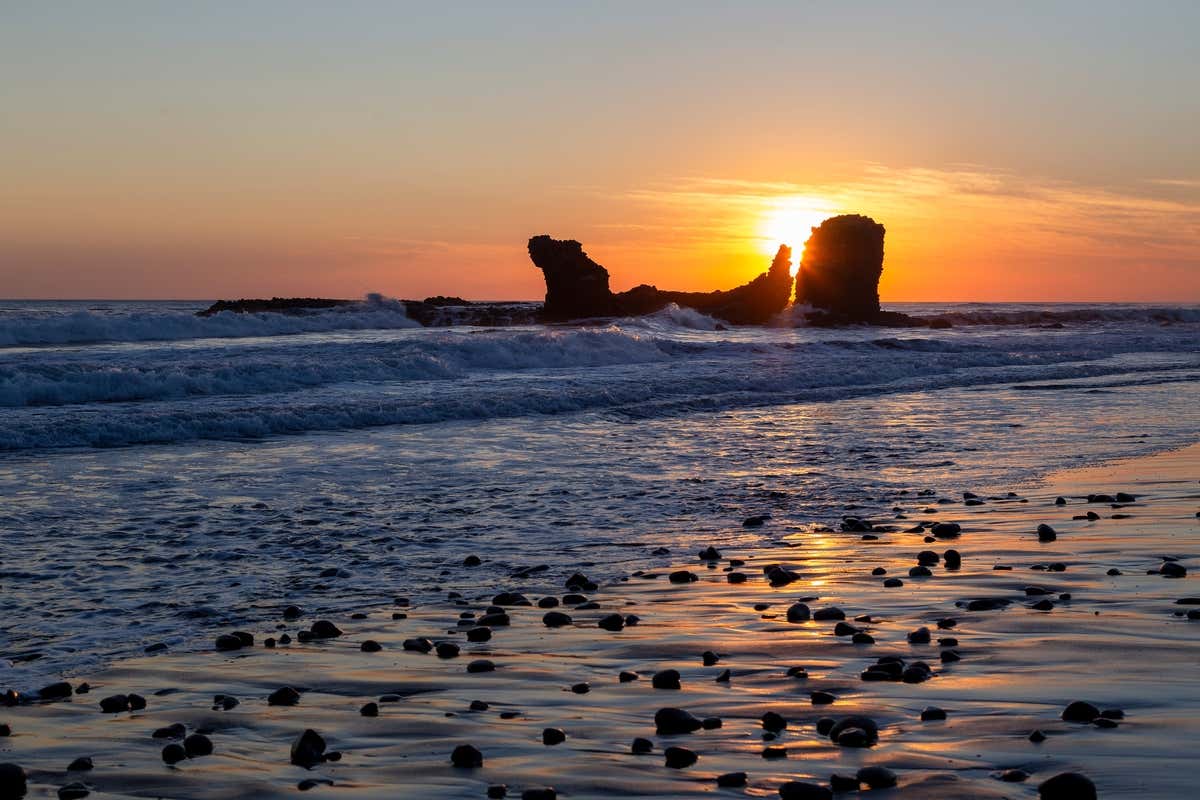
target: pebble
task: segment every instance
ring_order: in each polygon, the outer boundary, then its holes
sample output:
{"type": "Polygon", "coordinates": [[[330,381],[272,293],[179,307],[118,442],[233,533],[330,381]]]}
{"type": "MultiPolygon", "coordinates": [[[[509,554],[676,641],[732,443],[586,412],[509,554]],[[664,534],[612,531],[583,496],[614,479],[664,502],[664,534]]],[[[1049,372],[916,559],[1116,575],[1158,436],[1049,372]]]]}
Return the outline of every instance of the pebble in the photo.
{"type": "Polygon", "coordinates": [[[325,761],[326,742],[322,736],[312,729],[306,729],[292,744],[290,754],[290,763],[308,768],[325,761]]]}
{"type": "Polygon", "coordinates": [[[865,747],[874,744],[878,738],[878,728],[875,722],[869,718],[857,715],[841,718],[829,731],[829,738],[836,744],[849,747],[865,747]]]}
{"type": "Polygon", "coordinates": [[[778,759],[787,757],[787,751],[786,747],[775,745],[766,747],[762,750],[761,755],[764,759],[778,759]]]}
{"type": "Polygon", "coordinates": [[[1034,730],[1028,737],[1029,741],[1036,744],[1045,741],[1047,737],[1042,731],[1038,730],[1034,730]]]}
{"type": "Polygon", "coordinates": [[[381,651],[383,649],[379,642],[372,640],[365,640],[360,646],[360,651],[368,653],[373,653],[381,651]]]}
{"type": "Polygon", "coordinates": [[[625,627],[626,621],[622,614],[613,613],[603,617],[597,622],[597,626],[605,630],[612,632],[616,632],[620,631],[625,627]]]}
{"type": "Polygon", "coordinates": [[[936,721],[945,720],[947,717],[947,713],[941,708],[931,706],[925,708],[921,713],[920,717],[921,721],[936,721]]]}
{"type": "Polygon", "coordinates": [[[832,704],[837,700],[836,696],[831,693],[822,691],[814,691],[810,693],[810,700],[812,705],[827,705],[832,704]]]}
{"type": "Polygon", "coordinates": [[[636,673],[629,671],[621,671],[619,674],[619,681],[622,683],[630,682],[638,680],[638,676],[636,673]]]}
{"type": "Polygon", "coordinates": [[[1073,772],[1066,772],[1055,776],[1038,785],[1039,797],[1043,800],[1096,800],[1097,796],[1096,788],[1093,782],[1081,774],[1073,772]]]}
{"type": "Polygon", "coordinates": [[[780,785],[778,791],[782,800],[830,800],[833,796],[831,790],[824,786],[814,783],[798,781],[790,781],[780,785]]]}
{"type": "Polygon", "coordinates": [[[727,574],[727,582],[731,584],[739,584],[747,582],[747,574],[740,572],[731,572],[727,574]]]}
{"type": "Polygon", "coordinates": [[[795,603],[788,608],[786,614],[787,621],[791,623],[797,623],[807,621],[812,618],[810,609],[805,603],[795,603]]]}
{"type": "Polygon", "coordinates": [[[457,644],[450,642],[440,642],[435,647],[436,654],[439,658],[448,659],[455,658],[460,655],[461,649],[457,644]]]}
{"type": "Polygon", "coordinates": [[[402,644],[403,650],[413,652],[428,653],[432,651],[434,647],[433,642],[426,638],[413,638],[405,639],[402,644]]]}
{"type": "Polygon", "coordinates": [[[57,794],[59,800],[79,800],[90,795],[90,789],[82,783],[78,782],[73,782],[58,789],[57,794]]]}
{"type": "Polygon", "coordinates": [[[1056,531],[1048,525],[1044,524],[1039,524],[1036,530],[1039,542],[1051,542],[1057,539],[1056,531]]]}
{"type": "Polygon", "coordinates": [[[701,657],[703,666],[713,666],[719,662],[720,658],[717,654],[710,650],[703,653],[701,657]]]}
{"type": "Polygon", "coordinates": [[[464,744],[456,747],[451,753],[450,760],[453,766],[466,769],[482,767],[483,763],[482,753],[472,745],[464,744]]]}
{"type": "Polygon", "coordinates": [[[783,716],[776,712],[768,711],[762,715],[761,720],[762,729],[775,733],[784,730],[788,727],[788,722],[783,716]]]}
{"type": "Polygon", "coordinates": [[[701,720],[685,710],[667,707],[656,712],[655,717],[656,730],[659,735],[667,735],[691,733],[701,728],[702,724],[701,720]]]}
{"type": "Polygon", "coordinates": [[[537,788],[531,788],[524,790],[521,796],[522,800],[557,800],[557,794],[556,790],[550,787],[539,787],[537,788]]]}
{"type": "Polygon", "coordinates": [[[175,743],[164,746],[161,752],[161,757],[164,762],[169,765],[173,765],[185,760],[188,758],[187,753],[182,745],[175,743]]]}
{"type": "Polygon", "coordinates": [[[1186,577],[1187,573],[1187,569],[1182,565],[1173,561],[1166,561],[1160,566],[1158,571],[1163,577],[1172,578],[1179,578],[1186,577]]]}
{"type": "Polygon", "coordinates": [[[487,789],[486,795],[493,800],[500,800],[507,796],[507,786],[502,784],[491,784],[487,789]]]}
{"type": "Polygon", "coordinates": [[[637,755],[648,754],[653,751],[653,744],[649,739],[638,737],[633,740],[631,747],[631,753],[637,755]]]}
{"type": "Polygon", "coordinates": [[[564,742],[567,738],[565,732],[557,728],[545,728],[542,732],[542,741],[545,746],[552,746],[564,742]]]}
{"type": "Polygon", "coordinates": [[[876,765],[864,767],[858,770],[856,776],[859,782],[866,785],[872,789],[883,789],[897,786],[897,777],[895,773],[885,767],[876,765]]]}
{"type": "Polygon", "coordinates": [[[652,678],[652,685],[654,689],[677,690],[681,688],[680,678],[680,674],[677,670],[671,669],[667,669],[655,673],[652,678]]]}
{"type": "Polygon", "coordinates": [[[489,627],[478,626],[468,630],[466,636],[468,641],[474,643],[478,643],[490,641],[492,637],[492,631],[489,627]]]}
{"type": "Polygon", "coordinates": [[[465,670],[469,673],[482,673],[495,671],[496,667],[492,661],[485,659],[479,659],[470,662],[465,670]]]}
{"type": "Polygon", "coordinates": [[[269,706],[292,706],[297,704],[300,699],[300,694],[294,688],[285,686],[278,689],[271,693],[267,698],[269,706]]]}
{"type": "Polygon", "coordinates": [[[368,702],[360,708],[360,715],[366,717],[379,717],[379,707],[377,703],[373,702],[368,702]]]}
{"type": "Polygon", "coordinates": [[[883,586],[886,588],[895,588],[902,587],[904,584],[902,580],[898,578],[888,578],[883,581],[883,586]]]}
{"type": "Polygon", "coordinates": [[[698,755],[689,749],[681,747],[674,746],[668,748],[664,751],[665,761],[665,766],[675,769],[681,769],[689,767],[695,764],[698,759],[698,755]]]}
{"type": "Polygon", "coordinates": [[[668,581],[674,584],[683,584],[698,581],[698,576],[687,570],[679,570],[669,574],[668,581]]]}
{"type": "Polygon", "coordinates": [[[184,749],[188,757],[194,758],[211,755],[213,751],[213,743],[207,736],[198,733],[194,733],[184,739],[183,744],[184,749]]]}
{"type": "Polygon", "coordinates": [[[548,627],[554,628],[572,625],[573,621],[571,617],[565,613],[554,611],[546,613],[543,617],[543,624],[548,627]]]}
{"type": "Polygon", "coordinates": [[[844,620],[846,617],[845,613],[840,608],[834,607],[828,607],[830,608],[820,609],[813,613],[813,619],[817,621],[829,621],[844,620]]]}
{"type": "Polygon", "coordinates": [[[99,704],[103,713],[119,713],[130,709],[129,698],[125,695],[118,694],[102,699],[99,704]]]}
{"type": "Polygon", "coordinates": [[[336,638],[341,636],[343,632],[338,627],[328,620],[318,620],[311,625],[310,632],[315,639],[323,639],[336,638]]]}
{"type": "Polygon", "coordinates": [[[748,777],[746,772],[732,772],[722,774],[716,777],[717,787],[730,788],[744,787],[747,783],[748,777]]]}
{"type": "Polygon", "coordinates": [[[570,687],[570,691],[575,694],[586,694],[590,692],[590,684],[583,682],[574,684],[570,687]]]}
{"type": "Polygon", "coordinates": [[[1095,706],[1089,703],[1082,701],[1074,701],[1067,706],[1062,713],[1061,717],[1064,721],[1075,722],[1089,723],[1100,716],[1100,710],[1095,706]]]}
{"type": "Polygon", "coordinates": [[[921,627],[907,634],[907,641],[911,644],[927,644],[931,642],[931,631],[926,627],[921,627]]]}
{"type": "Polygon", "coordinates": [[[91,771],[94,767],[93,759],[90,757],[79,757],[72,761],[67,767],[67,771],[91,771]]]}
{"type": "Polygon", "coordinates": [[[1000,781],[1013,783],[1022,782],[1028,779],[1029,773],[1019,769],[1010,769],[1005,771],[998,776],[1000,781]]]}
{"type": "Polygon", "coordinates": [[[931,577],[933,572],[927,567],[919,565],[911,568],[908,573],[910,577],[931,577]]]}

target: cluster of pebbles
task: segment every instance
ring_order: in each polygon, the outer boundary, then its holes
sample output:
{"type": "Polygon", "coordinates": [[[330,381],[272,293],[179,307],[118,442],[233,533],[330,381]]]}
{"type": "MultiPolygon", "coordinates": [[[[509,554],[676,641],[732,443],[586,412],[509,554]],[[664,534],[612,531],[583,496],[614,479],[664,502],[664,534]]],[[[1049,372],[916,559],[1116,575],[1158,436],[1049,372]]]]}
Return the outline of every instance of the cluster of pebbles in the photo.
{"type": "MultiPolygon", "coordinates": [[[[776,602],[752,605],[760,620],[816,632],[838,647],[835,657],[859,670],[859,684],[800,690],[819,717],[795,718],[795,689],[787,691],[787,701],[748,720],[743,714],[733,721],[686,708],[693,675],[646,660],[635,668],[612,671],[610,685],[646,684],[661,701],[627,745],[629,758],[659,755],[666,770],[695,770],[709,756],[704,746],[691,743],[698,736],[733,726],[759,743],[744,755],[766,765],[713,774],[710,782],[721,789],[772,788],[785,800],[819,800],[850,792],[905,788],[908,771],[876,763],[829,775],[827,780],[795,779],[782,767],[793,748],[882,749],[914,723],[946,723],[956,712],[930,704],[909,719],[882,721],[858,710],[872,705],[873,685],[951,681],[971,668],[971,649],[950,609],[930,609],[929,622],[901,634],[884,622],[887,610],[854,615],[811,596],[793,598],[779,615],[776,602]],[[850,713],[832,713],[849,693],[855,697],[850,713]],[[877,645],[902,650],[875,655],[877,645]]],[[[477,676],[504,671],[509,660],[536,663],[536,652],[517,653],[561,631],[596,631],[595,655],[644,621],[616,604],[638,602],[652,626],[660,609],[668,626],[681,624],[677,611],[658,602],[663,588],[639,595],[639,588],[665,585],[673,592],[735,591],[759,585],[778,596],[805,585],[804,569],[772,559],[770,550],[732,559],[709,545],[692,562],[659,571],[642,570],[604,587],[578,571],[560,582],[562,593],[531,597],[527,589],[503,588],[481,604],[450,591],[443,603],[424,606],[425,615],[454,614],[454,626],[439,634],[430,629],[394,640],[355,637],[355,625],[367,615],[353,615],[349,621],[318,619],[296,629],[306,611],[292,604],[282,609],[280,628],[260,641],[253,633],[237,630],[219,634],[205,658],[233,660],[265,650],[290,651],[352,639],[359,658],[392,653],[435,659],[427,669],[477,676]],[[510,650],[492,646],[522,628],[527,638],[510,650]],[[705,579],[714,570],[724,579],[705,579]]],[[[970,540],[968,521],[928,519],[912,525],[904,522],[911,513],[943,517],[949,502],[921,491],[915,511],[896,506],[888,521],[846,515],[837,528],[814,528],[812,534],[852,534],[869,543],[893,536],[921,544],[910,565],[858,567],[855,580],[877,581],[889,591],[958,572],[983,555],[935,544],[970,540]]],[[[108,768],[82,752],[59,774],[42,767],[31,777],[19,763],[0,763],[0,800],[12,800],[51,789],[62,799],[88,797],[93,772],[108,768]]],[[[92,699],[90,685],[59,682],[26,696],[10,690],[1,699],[9,709],[38,707],[68,701],[104,715],[136,715],[154,703],[135,691],[92,699]]],[[[175,723],[145,731],[158,745],[162,765],[173,769],[210,760],[229,731],[175,723]]],[[[304,726],[280,751],[279,760],[314,773],[295,784],[299,791],[337,783],[319,770],[354,757],[329,747],[321,730],[304,726]]],[[[1033,583],[1009,595],[960,598],[953,603],[954,614],[998,612],[1024,604],[1029,611],[1048,612],[1073,599],[1070,594],[1033,583]]],[[[258,698],[214,694],[209,708],[217,713],[296,708],[299,717],[313,688],[285,683],[258,698]]],[[[1069,770],[1042,777],[1035,789],[1042,800],[1084,800],[1097,797],[1097,786],[1085,775],[1069,770]]],[[[1077,698],[1064,704],[1058,717],[1069,725],[1113,730],[1124,723],[1126,712],[1077,698]]],[[[503,749],[491,736],[448,748],[443,759],[456,770],[473,775],[490,763],[490,751],[503,749]]],[[[479,780],[480,793],[491,798],[516,797],[537,800],[559,796],[553,787],[521,784],[517,773],[510,783],[479,780]]],[[[695,654],[696,664],[713,671],[704,680],[729,686],[738,683],[738,657],[707,648],[695,654]]],[[[407,698],[400,694],[385,694],[361,704],[357,715],[376,720],[407,698]]],[[[1107,505],[1116,510],[1139,502],[1136,496],[1121,492],[1083,497],[1086,508],[1107,505]]],[[[1175,581],[1189,575],[1180,559],[1168,556],[1146,573],[1175,581]]],[[[544,748],[558,748],[572,738],[571,725],[542,727],[539,740],[544,748]]],[[[1022,784],[1032,776],[1027,770],[996,763],[993,777],[999,783],[1022,784]]],[[[968,507],[1027,502],[1015,494],[987,499],[967,491],[961,503],[968,507]]],[[[779,666],[779,677],[803,688],[811,681],[808,666],[779,666]]],[[[391,624],[408,627],[416,607],[409,598],[397,597],[391,624]]],[[[1200,598],[1182,597],[1173,615],[1190,620],[1200,619],[1200,598]]],[[[1044,522],[1029,532],[1029,540],[1044,545],[1059,541],[1059,532],[1044,522]]],[[[547,579],[546,570],[534,566],[509,574],[524,585],[547,579]]],[[[595,681],[565,680],[563,689],[576,697],[592,693],[595,681]]],[[[1068,564],[1055,560],[1028,567],[1042,574],[1064,573],[1068,564]]],[[[475,699],[466,707],[469,714],[493,712],[489,701],[475,699]]],[[[20,734],[18,723],[0,722],[0,738],[9,739],[20,734]]],[[[1024,734],[1034,748],[1049,738],[1040,727],[1024,734]]],[[[744,527],[764,527],[771,518],[763,514],[744,520],[744,527]]],[[[486,566],[486,558],[472,555],[461,564],[464,569],[486,566]]],[[[523,711],[500,711],[500,719],[520,719],[523,711]]],[[[1100,516],[1090,510],[1072,519],[1092,522],[1100,516]]],[[[1006,573],[1013,565],[995,563],[987,569],[1006,573]]],[[[1069,503],[1059,496],[1052,506],[1069,503]]]]}

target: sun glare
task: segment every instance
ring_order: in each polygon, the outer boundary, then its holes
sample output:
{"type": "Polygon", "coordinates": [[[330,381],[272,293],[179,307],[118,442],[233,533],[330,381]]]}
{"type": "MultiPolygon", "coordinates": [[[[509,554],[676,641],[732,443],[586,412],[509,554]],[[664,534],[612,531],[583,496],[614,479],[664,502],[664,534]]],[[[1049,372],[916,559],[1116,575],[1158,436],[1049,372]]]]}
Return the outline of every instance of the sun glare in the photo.
{"type": "Polygon", "coordinates": [[[773,256],[780,244],[788,244],[793,250],[792,275],[796,273],[803,251],[804,245],[811,233],[811,229],[835,214],[820,199],[809,197],[790,197],[777,200],[766,208],[760,224],[760,236],[763,252],[773,256]]]}

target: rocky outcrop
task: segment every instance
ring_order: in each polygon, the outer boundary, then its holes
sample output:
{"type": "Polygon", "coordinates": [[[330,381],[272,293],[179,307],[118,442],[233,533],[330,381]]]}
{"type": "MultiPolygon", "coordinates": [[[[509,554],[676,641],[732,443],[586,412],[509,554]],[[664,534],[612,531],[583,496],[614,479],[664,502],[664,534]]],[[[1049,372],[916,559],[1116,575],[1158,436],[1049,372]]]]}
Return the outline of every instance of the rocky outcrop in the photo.
{"type": "Polygon", "coordinates": [[[268,299],[219,300],[207,308],[197,312],[197,316],[207,317],[226,311],[237,313],[301,313],[353,304],[355,301],[340,299],[316,298],[283,298],[276,297],[268,299]]]}
{"type": "Polygon", "coordinates": [[[886,322],[885,315],[881,314],[878,287],[883,267],[884,226],[863,215],[842,215],[827,219],[814,229],[807,242],[796,280],[796,303],[809,305],[840,322],[886,322]]]}
{"type": "Polygon", "coordinates": [[[790,272],[791,250],[785,245],[781,246],[769,270],[741,287],[711,292],[684,292],[661,290],[645,283],[622,293],[612,293],[607,270],[587,256],[579,242],[572,240],[555,240],[545,234],[529,240],[529,253],[534,265],[543,270],[548,290],[541,317],[548,321],[565,321],[595,317],[643,315],[657,311],[672,303],[694,309],[734,324],[763,324],[785,308],[790,300],[792,285],[790,272]]]}

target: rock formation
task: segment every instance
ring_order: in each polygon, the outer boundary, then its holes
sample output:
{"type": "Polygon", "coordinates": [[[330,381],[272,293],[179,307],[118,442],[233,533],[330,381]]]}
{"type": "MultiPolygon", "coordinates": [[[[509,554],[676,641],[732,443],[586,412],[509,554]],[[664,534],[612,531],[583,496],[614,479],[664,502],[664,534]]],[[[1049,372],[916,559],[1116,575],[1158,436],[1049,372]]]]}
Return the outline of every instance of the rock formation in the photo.
{"type": "Polygon", "coordinates": [[[608,271],[587,256],[579,242],[572,240],[555,240],[545,234],[529,239],[529,253],[534,265],[543,270],[548,290],[541,317],[548,321],[563,321],[594,317],[643,315],[657,311],[672,303],[694,309],[734,324],[763,324],[785,308],[790,300],[792,285],[790,273],[791,249],[785,245],[781,246],[769,270],[741,287],[711,292],[682,292],[663,290],[645,283],[622,293],[610,291],[608,271]]]}
{"type": "Polygon", "coordinates": [[[827,219],[814,229],[807,242],[796,280],[796,303],[809,305],[842,322],[882,322],[878,291],[878,285],[883,266],[884,227],[868,217],[860,215],[842,215],[827,219]]]}

